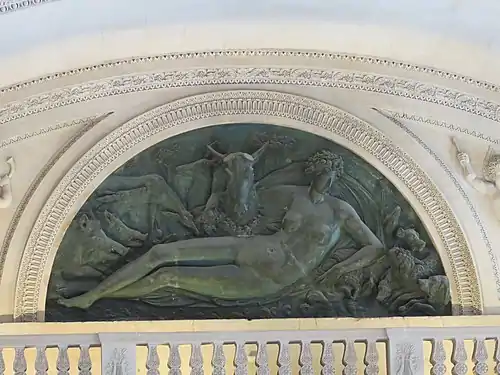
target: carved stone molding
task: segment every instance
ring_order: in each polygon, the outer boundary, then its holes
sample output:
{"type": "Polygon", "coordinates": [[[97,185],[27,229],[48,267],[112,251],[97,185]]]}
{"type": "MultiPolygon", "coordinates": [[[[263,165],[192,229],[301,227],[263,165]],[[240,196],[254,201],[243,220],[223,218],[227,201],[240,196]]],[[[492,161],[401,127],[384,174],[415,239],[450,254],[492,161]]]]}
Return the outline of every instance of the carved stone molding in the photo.
{"type": "MultiPolygon", "coordinates": [[[[448,80],[457,81],[489,91],[500,92],[500,85],[451,72],[427,66],[414,64],[407,62],[372,56],[344,53],[338,53],[323,51],[294,50],[290,49],[233,49],[231,50],[217,50],[193,52],[171,53],[148,56],[140,56],[123,59],[119,59],[59,72],[42,76],[28,81],[21,82],[0,88],[0,95],[9,92],[21,90],[27,87],[64,77],[82,74],[86,72],[122,66],[144,64],[160,61],[177,60],[208,59],[228,57],[251,57],[255,56],[266,57],[305,58],[313,60],[340,61],[350,61],[370,65],[377,65],[431,75],[448,80]]],[[[21,0],[12,0],[12,2],[21,2],[21,0]]]]}
{"type": "Polygon", "coordinates": [[[422,123],[446,129],[450,131],[457,132],[473,137],[480,139],[480,140],[495,144],[500,145],[500,139],[492,137],[474,129],[474,130],[467,129],[448,122],[431,118],[409,113],[401,112],[385,109],[379,109],[386,113],[390,116],[395,119],[406,120],[422,123]]]}
{"type": "MultiPolygon", "coordinates": [[[[495,281],[496,290],[498,299],[500,299],[500,270],[498,265],[497,256],[479,214],[469,196],[457,178],[456,175],[432,148],[431,148],[414,132],[403,123],[400,119],[411,119],[415,121],[422,117],[418,116],[412,116],[404,114],[399,114],[395,112],[386,110],[374,109],[391,120],[392,122],[403,130],[431,155],[441,167],[448,176],[464,200],[468,207],[475,222],[478,227],[484,244],[488,252],[489,259],[493,270],[493,274],[495,281]]],[[[428,119],[430,121],[434,120],[428,119]]]]}
{"type": "Polygon", "coordinates": [[[35,137],[47,134],[51,132],[72,127],[83,126],[90,122],[95,120],[97,116],[92,116],[79,119],[72,121],[59,123],[54,125],[21,134],[17,135],[11,137],[0,141],[0,149],[5,148],[12,145],[26,140],[35,137]]]}
{"type": "Polygon", "coordinates": [[[55,153],[49,161],[39,173],[33,181],[17,206],[6,233],[0,251],[0,279],[1,279],[8,250],[16,229],[29,202],[49,171],[66,151],[90,129],[110,114],[109,113],[99,116],[93,116],[80,119],[66,123],[63,123],[31,133],[27,133],[23,135],[10,138],[0,143],[0,148],[13,144],[38,135],[44,134],[50,131],[75,126],[81,126],[81,129],[69,139],[63,147],[55,153]]]}
{"type": "Polygon", "coordinates": [[[51,2],[58,1],[60,0],[9,0],[5,1],[0,1],[0,16],[8,13],[29,8],[35,6],[45,4],[51,2]]]}
{"type": "Polygon", "coordinates": [[[9,102],[0,110],[0,124],[19,119],[52,109],[100,98],[130,93],[177,87],[215,85],[254,84],[270,84],[329,87],[371,92],[408,98],[441,105],[484,117],[500,123],[500,104],[492,101],[450,88],[403,78],[357,71],[304,68],[263,67],[223,67],[176,70],[119,76],[62,88],[29,97],[25,100],[9,102]]]}
{"type": "Polygon", "coordinates": [[[218,121],[252,116],[252,120],[277,124],[279,119],[309,129],[315,128],[331,136],[336,141],[363,151],[366,155],[382,164],[396,176],[398,183],[403,184],[411,194],[414,203],[418,203],[425,213],[425,226],[435,229],[438,250],[450,265],[448,271],[452,286],[452,296],[456,314],[476,314],[482,312],[482,301],[477,277],[468,244],[446,201],[422,169],[403,151],[380,132],[366,123],[328,104],[299,96],[268,91],[237,90],[198,95],[175,101],[152,110],[124,124],[102,139],[77,162],[60,182],[44,206],[32,230],[22,257],[16,290],[14,317],[18,320],[30,321],[41,319],[38,311],[43,311],[47,286],[43,280],[47,281],[54,257],[67,225],[81,204],[82,197],[87,197],[97,182],[131,157],[130,150],[135,154],[150,146],[167,132],[185,132],[191,123],[204,120],[207,126],[218,121]]]}

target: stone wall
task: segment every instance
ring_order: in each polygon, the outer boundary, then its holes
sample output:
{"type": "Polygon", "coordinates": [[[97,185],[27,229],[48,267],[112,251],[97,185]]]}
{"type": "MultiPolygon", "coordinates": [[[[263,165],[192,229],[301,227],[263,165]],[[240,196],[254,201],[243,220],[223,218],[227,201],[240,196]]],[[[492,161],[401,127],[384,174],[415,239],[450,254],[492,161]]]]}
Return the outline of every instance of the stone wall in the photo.
{"type": "MultiPolygon", "coordinates": [[[[408,199],[422,219],[447,265],[448,275],[463,275],[478,280],[479,290],[466,281],[459,294],[459,278],[455,279],[454,298],[467,294],[468,304],[494,315],[500,306],[500,278],[497,250],[500,239],[491,199],[473,190],[463,176],[451,138],[455,137],[461,149],[469,154],[476,171],[481,172],[483,160],[489,146],[498,147],[500,114],[499,81],[494,48],[485,48],[493,26],[485,20],[477,40],[438,32],[431,42],[419,32],[424,25],[402,26],[404,11],[398,23],[389,23],[388,13],[378,16],[382,26],[324,25],[314,22],[283,20],[282,24],[261,21],[258,28],[250,22],[228,28],[230,21],[213,24],[214,19],[177,26],[158,20],[149,24],[129,24],[129,30],[119,30],[119,24],[107,28],[101,19],[95,18],[93,26],[86,22],[63,23],[71,13],[81,10],[63,0],[30,9],[1,15],[0,30],[14,22],[54,17],[54,22],[43,24],[51,33],[18,34],[0,61],[0,158],[13,157],[17,167],[12,179],[13,201],[0,215],[0,233],[3,237],[0,264],[4,265],[0,285],[3,304],[0,313],[8,322],[16,315],[31,314],[43,320],[44,297],[55,249],[72,217],[97,185],[120,164],[149,145],[176,133],[221,121],[262,120],[320,133],[346,145],[382,172],[408,199]],[[72,180],[83,162],[101,163],[94,157],[95,150],[106,145],[110,134],[118,134],[127,122],[152,109],[183,98],[208,93],[218,95],[227,90],[249,90],[272,91],[336,108],[382,133],[394,150],[402,151],[430,184],[426,186],[438,194],[444,214],[432,217],[432,207],[425,203],[431,194],[411,186],[412,182],[373,152],[344,134],[327,133],[314,127],[319,120],[306,116],[285,120],[275,114],[220,113],[207,120],[193,119],[177,130],[170,129],[125,151],[103,168],[72,180]],[[82,188],[67,207],[56,207],[55,195],[73,191],[65,190],[71,181],[82,188]],[[45,214],[54,208],[62,213],[58,222],[52,222],[45,214]],[[442,220],[452,223],[444,229],[442,220]],[[52,36],[41,41],[43,34],[52,36]]],[[[459,20],[467,5],[448,16],[454,21],[459,20]]],[[[109,5],[98,17],[113,9],[123,17],[127,15],[109,5]]],[[[147,16],[152,18],[156,10],[152,5],[147,16]]],[[[7,40],[6,30],[0,34],[7,40]]],[[[439,10],[433,12],[438,20],[439,10]]]]}

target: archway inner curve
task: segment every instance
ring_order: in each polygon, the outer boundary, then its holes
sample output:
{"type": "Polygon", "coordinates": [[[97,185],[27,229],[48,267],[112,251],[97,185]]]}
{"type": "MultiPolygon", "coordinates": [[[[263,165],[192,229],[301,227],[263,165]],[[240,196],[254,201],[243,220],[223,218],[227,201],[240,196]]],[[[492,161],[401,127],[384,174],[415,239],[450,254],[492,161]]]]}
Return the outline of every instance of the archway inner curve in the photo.
{"type": "MultiPolygon", "coordinates": [[[[34,288],[45,295],[47,285],[42,285],[41,280],[47,280],[47,270],[51,272],[53,260],[64,233],[63,223],[70,224],[74,214],[71,214],[72,209],[75,213],[82,205],[77,202],[91,193],[89,183],[95,181],[100,174],[105,174],[106,167],[108,172],[130,157],[125,154],[135,145],[142,143],[142,150],[154,143],[153,137],[160,134],[162,130],[174,128],[199,119],[210,119],[212,126],[215,117],[218,117],[221,123],[232,122],[230,116],[267,116],[267,123],[275,123],[271,120],[274,117],[280,124],[284,118],[297,123],[295,127],[300,127],[298,123],[309,124],[309,126],[322,128],[332,135],[329,138],[338,138],[338,144],[343,142],[365,150],[365,158],[374,157],[400,178],[400,182],[407,186],[408,190],[415,194],[415,198],[425,208],[432,207],[434,209],[427,211],[425,217],[431,221],[424,224],[426,227],[435,227],[435,233],[429,233],[438,249],[448,262],[445,264],[449,275],[452,275],[451,286],[455,306],[457,307],[456,313],[470,313],[480,311],[481,301],[475,275],[465,272],[455,266],[466,263],[473,264],[467,246],[455,220],[443,200],[439,200],[439,194],[431,182],[425,179],[428,178],[420,171],[413,161],[399,149],[391,144],[383,135],[363,122],[327,104],[292,95],[263,91],[227,91],[227,92],[200,95],[168,104],[145,114],[124,125],[100,142],[81,159],[65,179],[69,184],[65,184],[63,180],[60,185],[63,189],[56,189],[39,219],[38,222],[42,221],[40,232],[34,231],[28,243],[23,262],[22,272],[20,274],[16,301],[16,312],[18,316],[34,316],[40,309],[40,304],[45,302],[45,299],[37,300],[38,293],[25,293],[30,290],[25,287],[34,288]],[[44,235],[54,223],[54,220],[59,221],[59,232],[53,233],[52,229],[52,245],[44,250],[39,246],[47,240],[44,235]],[[36,262],[29,262],[40,258],[34,256],[41,251],[46,251],[47,264],[38,264],[38,269],[36,269],[36,262]],[[72,183],[79,187],[76,191],[71,186],[72,183]],[[450,237],[450,229],[453,229],[453,238],[450,237]],[[64,207],[64,213],[56,208],[64,207]],[[82,177],[90,176],[83,180],[82,177]],[[440,238],[436,238],[436,232],[440,238]],[[446,219],[442,220],[444,214],[446,219]],[[127,159],[120,159],[123,156],[127,159]],[[455,247],[451,248],[452,243],[455,247]],[[222,120],[220,117],[225,116],[222,120]]],[[[278,236],[280,238],[276,246],[268,246],[269,237],[266,237],[263,246],[250,245],[252,247],[266,249],[266,253],[259,254],[258,258],[249,258],[241,255],[239,251],[235,259],[234,250],[229,250],[230,255],[220,251],[221,247],[235,246],[232,241],[235,237],[238,243],[242,241],[255,241],[256,236],[246,232],[249,226],[252,227],[253,223],[250,217],[247,221],[234,213],[237,212],[240,214],[253,209],[252,198],[243,202],[240,199],[242,195],[248,198],[254,196],[254,183],[234,183],[234,181],[241,181],[241,175],[248,176],[248,169],[239,162],[255,160],[252,163],[256,163],[260,153],[252,155],[252,151],[247,149],[244,154],[238,154],[236,150],[230,150],[231,146],[226,138],[222,143],[226,142],[225,149],[214,149],[211,152],[215,160],[200,158],[200,164],[207,163],[211,165],[207,170],[216,170],[225,175],[226,181],[222,183],[225,187],[232,182],[235,187],[231,192],[223,192],[222,195],[214,198],[216,208],[222,208],[223,213],[228,214],[224,217],[226,228],[215,228],[214,230],[226,231],[235,230],[235,233],[231,233],[231,236],[224,235],[220,233],[209,240],[212,241],[219,254],[224,254],[224,262],[234,265],[234,262],[244,264],[253,274],[257,273],[258,277],[245,283],[248,287],[243,297],[249,298],[238,298],[238,291],[233,286],[233,283],[226,284],[225,288],[220,282],[210,287],[212,291],[209,293],[213,303],[213,299],[217,305],[224,305],[229,299],[232,303],[237,300],[239,304],[241,299],[248,303],[249,299],[262,297],[262,289],[271,288],[264,293],[272,294],[270,291],[280,292],[285,283],[287,287],[295,284],[304,278],[295,277],[294,280],[277,280],[275,276],[280,272],[270,271],[279,264],[279,268],[290,262],[293,257],[295,264],[291,267],[298,272],[303,272],[302,276],[311,276],[303,269],[304,259],[298,260],[298,253],[291,251],[290,254],[280,248],[284,242],[288,244],[284,247],[293,248],[290,242],[284,241],[280,229],[276,227],[276,220],[270,220],[268,227],[257,235],[278,236]],[[257,287],[258,280],[268,279],[266,286],[257,287]],[[233,239],[223,239],[230,236],[233,239]],[[267,230],[271,232],[264,233],[267,230]]],[[[284,161],[295,167],[302,162],[297,171],[302,171],[302,175],[293,181],[286,182],[288,187],[283,190],[281,178],[289,178],[292,174],[286,165],[273,171],[272,168],[266,171],[265,168],[257,173],[261,173],[260,178],[269,178],[268,181],[275,181],[271,183],[259,182],[271,189],[276,188],[276,180],[279,186],[277,191],[282,192],[282,194],[275,193],[268,196],[259,196],[262,201],[272,202],[267,204],[273,206],[278,197],[287,196],[283,191],[288,190],[292,191],[289,195],[294,197],[301,196],[302,203],[294,203],[291,201],[282,204],[282,208],[289,208],[298,204],[302,208],[297,211],[303,215],[304,204],[322,204],[328,201],[330,198],[324,199],[321,192],[322,188],[335,180],[335,171],[339,170],[336,157],[343,152],[349,160],[355,160],[356,156],[345,149],[341,152],[332,151],[332,143],[323,139],[324,145],[320,141],[321,138],[309,135],[311,137],[311,142],[305,142],[313,147],[308,150],[310,155],[302,155],[301,157],[284,157],[284,161]],[[322,170],[321,164],[332,166],[328,173],[320,173],[317,171],[322,170]],[[306,170],[310,169],[312,172],[307,178],[306,170]],[[280,170],[287,169],[287,173],[280,172],[280,170]],[[291,185],[295,186],[291,190],[288,188],[291,185]],[[312,203],[305,198],[315,201],[312,203]]],[[[324,216],[320,224],[313,220],[308,227],[313,229],[308,237],[306,249],[312,242],[321,248],[321,240],[330,243],[324,239],[330,237],[318,228],[329,227],[332,233],[336,233],[335,225],[338,224],[347,231],[352,240],[353,235],[358,247],[356,254],[359,254],[364,245],[369,245],[387,249],[388,247],[398,246],[403,249],[398,256],[411,255],[411,247],[416,244],[409,244],[410,235],[408,238],[395,235],[391,240],[391,235],[397,232],[405,233],[410,227],[417,229],[417,232],[425,231],[424,225],[415,222],[411,223],[409,218],[413,215],[407,215],[405,219],[404,214],[401,223],[398,220],[398,206],[401,207],[401,204],[392,204],[390,212],[380,213],[375,221],[386,223],[381,225],[378,236],[373,233],[378,231],[368,228],[365,222],[368,213],[356,214],[356,205],[359,211],[361,208],[359,192],[355,192],[356,188],[350,187],[343,187],[343,194],[350,190],[350,198],[332,198],[348,204],[335,208],[341,213],[333,222],[322,222],[327,219],[324,216]],[[367,239],[369,232],[378,237],[383,236],[384,229],[391,228],[391,234],[387,235],[380,247],[378,243],[371,243],[367,239]],[[318,233],[323,233],[322,239],[318,240],[318,233]],[[369,231],[363,234],[363,226],[369,231]],[[349,216],[349,210],[352,209],[353,216],[349,216]],[[356,230],[361,237],[356,238],[356,230]],[[353,224],[351,229],[348,228],[350,223],[353,224]],[[356,217],[360,216],[360,220],[356,221],[356,217]],[[395,230],[398,228],[404,232],[395,230]]],[[[160,272],[161,280],[169,280],[166,286],[171,290],[175,283],[176,288],[188,291],[188,297],[192,299],[194,294],[199,295],[201,289],[208,287],[199,283],[198,286],[193,286],[193,280],[197,279],[189,273],[197,273],[201,267],[206,267],[203,272],[207,272],[207,269],[212,268],[213,264],[208,267],[207,264],[193,264],[193,257],[184,259],[179,258],[182,254],[169,240],[161,239],[160,242],[165,242],[164,244],[154,244],[151,242],[150,245],[167,247],[175,250],[171,251],[172,254],[177,254],[173,259],[169,260],[176,270],[181,269],[188,272],[192,277],[184,277],[185,275],[173,274],[170,272],[160,272]]],[[[157,273],[160,265],[155,265],[156,254],[147,258],[147,264],[139,276],[124,276],[123,270],[115,273],[109,278],[115,281],[109,282],[99,289],[103,294],[120,298],[129,296],[132,289],[132,297],[135,298],[133,290],[145,282],[157,283],[159,279],[149,277],[157,273]],[[117,283],[122,286],[130,286],[127,293],[126,288],[117,288],[117,283]],[[130,280],[140,282],[134,286],[130,280]]],[[[149,211],[152,206],[158,206],[151,197],[154,190],[153,197],[159,190],[162,190],[164,195],[165,189],[159,189],[159,185],[165,187],[165,178],[155,177],[140,181],[137,186],[137,176],[130,175],[130,166],[124,168],[118,174],[122,175],[120,184],[127,180],[126,184],[132,183],[118,195],[123,200],[124,194],[132,194],[131,202],[137,202],[137,197],[145,197],[149,211]],[[137,191],[141,192],[132,198],[137,191]]],[[[336,268],[336,271],[327,274],[336,274],[335,279],[350,278],[350,283],[352,284],[353,276],[358,273],[357,280],[354,281],[354,285],[349,285],[346,292],[344,286],[348,284],[346,281],[341,289],[335,291],[353,296],[353,293],[369,293],[372,284],[375,282],[378,288],[379,283],[384,281],[390,284],[390,276],[394,273],[390,272],[390,266],[383,266],[379,276],[374,278],[368,275],[366,280],[362,280],[366,272],[359,272],[352,268],[353,272],[344,275],[336,268]]],[[[292,134],[282,134],[283,132],[272,130],[268,125],[266,131],[254,132],[256,136],[257,133],[267,134],[264,138],[270,137],[268,140],[260,139],[261,146],[266,144],[264,152],[269,152],[271,143],[275,147],[275,152],[279,149],[286,154],[287,143],[294,143],[294,138],[298,138],[292,134]]],[[[194,218],[181,211],[175,212],[172,208],[169,211],[177,216],[178,220],[193,236],[214,229],[210,227],[213,223],[210,220],[206,223],[195,222],[194,218]]],[[[104,222],[115,228],[120,227],[121,233],[131,234],[127,229],[132,229],[130,219],[123,220],[109,209],[101,210],[104,216],[104,222]]],[[[319,299],[319,303],[331,303],[329,292],[319,291],[316,287],[303,293],[304,286],[299,288],[305,299],[304,302],[307,305],[307,299],[319,299]]],[[[92,226],[93,218],[92,213],[80,212],[71,227],[87,230],[89,226],[92,226]]],[[[104,204],[113,204],[116,200],[116,189],[104,189],[106,192],[98,197],[104,204]]],[[[429,275],[421,279],[428,279],[427,282],[418,282],[415,285],[427,285],[419,290],[428,289],[431,283],[434,287],[439,284],[438,274],[429,275]],[[432,276],[434,279],[429,279],[432,276]]],[[[158,241],[151,238],[151,230],[146,233],[134,229],[135,241],[158,241]]],[[[214,280],[230,278],[232,281],[240,279],[240,277],[232,277],[227,269],[222,274],[210,274],[214,280]]],[[[203,248],[207,246],[206,238],[197,245],[195,242],[200,240],[186,239],[197,246],[189,245],[189,251],[194,251],[193,246],[198,248],[198,253],[193,253],[199,255],[200,245],[203,248]]],[[[159,296],[154,293],[150,298],[177,301],[177,296],[174,298],[165,295],[159,296]]],[[[382,181],[382,175],[372,168],[373,183],[375,180],[382,181]]],[[[182,136],[187,142],[193,144],[193,138],[189,139],[189,132],[182,136]]],[[[158,221],[153,219],[150,223],[150,229],[154,229],[158,225],[158,221]]],[[[199,135],[194,137],[201,137],[201,143],[206,143],[212,136],[204,138],[199,135]]],[[[349,265],[354,262],[343,263],[342,269],[349,269],[349,265]]],[[[89,300],[96,300],[102,297],[95,293],[89,300]]],[[[313,210],[315,220],[318,219],[318,212],[322,210],[313,210]]],[[[378,251],[374,248],[364,254],[374,254],[378,251]]],[[[420,299],[419,305],[406,306],[404,303],[396,307],[422,306],[420,299]]],[[[355,254],[348,254],[347,259],[356,259],[355,254]]],[[[220,261],[220,257],[216,259],[204,259],[209,262],[220,261]]],[[[264,214],[264,219],[271,217],[276,218],[272,214],[264,214]]],[[[236,127],[239,133],[245,127],[240,125],[236,127]]],[[[87,302],[81,303],[79,307],[87,308],[87,302]]],[[[409,205],[404,207],[407,214],[411,209],[409,205]]],[[[114,252],[120,253],[121,249],[115,246],[114,252]]],[[[324,259],[316,259],[318,267],[324,259]]],[[[206,134],[211,134],[214,128],[205,131],[206,134]]],[[[225,132],[220,132],[219,134],[228,133],[230,129],[226,127],[225,132]]],[[[359,157],[354,164],[363,163],[359,157]]],[[[200,189],[202,184],[199,181],[195,185],[200,189]]],[[[304,251],[304,244],[296,248],[304,251]]],[[[358,176],[351,180],[364,180],[358,176]]],[[[213,181],[210,184],[211,192],[214,188],[213,181]]],[[[212,195],[206,197],[206,200],[212,200],[212,195]]],[[[172,197],[163,197],[162,199],[164,204],[165,200],[172,197]]],[[[325,277],[322,275],[319,276],[324,283],[325,277]]],[[[279,223],[283,223],[283,217],[279,218],[279,223]]],[[[348,168],[361,170],[362,168],[353,168],[348,165],[348,168]]],[[[201,202],[201,206],[206,205],[207,201],[201,202]]],[[[174,189],[178,191],[179,181],[174,189]]],[[[61,303],[71,305],[67,300],[61,303]]],[[[214,179],[215,174],[211,174],[210,179],[214,179]]],[[[330,213],[328,214],[328,220],[332,220],[330,213]]],[[[369,182],[370,178],[365,178],[365,182],[369,182]]],[[[285,125],[294,127],[291,123],[285,125]]],[[[423,239],[428,235],[423,233],[423,239]]],[[[158,232],[162,232],[161,228],[158,228],[158,232]]],[[[144,261],[138,265],[145,265],[144,261]]],[[[417,296],[411,300],[418,300],[417,296]]],[[[385,252],[383,257],[388,258],[385,252]]],[[[288,276],[294,272],[286,273],[288,276]]],[[[342,147],[338,145],[336,147],[342,149],[342,147]]],[[[178,150],[177,154],[183,154],[178,150]]],[[[197,303],[201,303],[198,297],[197,303]]],[[[390,204],[383,209],[389,208],[390,204]]],[[[250,135],[247,131],[246,137],[250,135]]],[[[306,227],[302,228],[303,233],[306,227]]],[[[256,118],[252,122],[257,122],[256,118]]],[[[118,177],[116,173],[113,176],[118,177]]],[[[415,289],[412,292],[417,293],[415,289]]],[[[297,291],[291,291],[296,294],[297,291]]],[[[337,243],[338,239],[334,240],[337,243]]],[[[300,304],[303,307],[304,303],[300,304]]]]}

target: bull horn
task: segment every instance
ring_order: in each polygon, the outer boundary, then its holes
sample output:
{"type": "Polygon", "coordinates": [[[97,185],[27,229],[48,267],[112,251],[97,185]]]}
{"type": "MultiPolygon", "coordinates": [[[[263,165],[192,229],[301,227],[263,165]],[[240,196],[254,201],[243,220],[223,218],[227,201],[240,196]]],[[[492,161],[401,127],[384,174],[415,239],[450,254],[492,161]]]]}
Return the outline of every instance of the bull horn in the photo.
{"type": "Polygon", "coordinates": [[[256,163],[262,155],[266,149],[269,143],[267,142],[266,142],[256,151],[252,154],[253,160],[254,158],[254,163],[256,163]]]}
{"type": "Polygon", "coordinates": [[[222,154],[218,152],[209,145],[207,145],[207,149],[217,158],[222,159],[227,155],[223,154],[222,154]]]}

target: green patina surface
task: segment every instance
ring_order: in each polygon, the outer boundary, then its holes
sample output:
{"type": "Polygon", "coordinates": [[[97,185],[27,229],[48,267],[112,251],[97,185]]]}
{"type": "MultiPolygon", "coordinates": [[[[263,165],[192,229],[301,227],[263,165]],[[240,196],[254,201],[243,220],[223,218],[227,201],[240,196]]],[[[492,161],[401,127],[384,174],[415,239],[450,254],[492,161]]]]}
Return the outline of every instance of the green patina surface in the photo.
{"type": "Polygon", "coordinates": [[[447,315],[450,310],[450,292],[440,259],[417,216],[398,191],[376,170],[360,158],[333,142],[298,130],[260,124],[233,124],[200,129],[164,141],[134,157],[101,184],[78,213],[63,239],[55,261],[49,288],[47,320],[242,318],[425,315],[447,315]]]}

